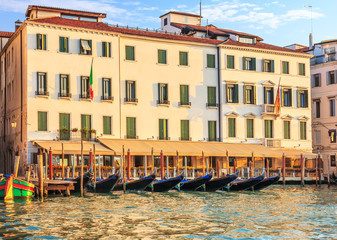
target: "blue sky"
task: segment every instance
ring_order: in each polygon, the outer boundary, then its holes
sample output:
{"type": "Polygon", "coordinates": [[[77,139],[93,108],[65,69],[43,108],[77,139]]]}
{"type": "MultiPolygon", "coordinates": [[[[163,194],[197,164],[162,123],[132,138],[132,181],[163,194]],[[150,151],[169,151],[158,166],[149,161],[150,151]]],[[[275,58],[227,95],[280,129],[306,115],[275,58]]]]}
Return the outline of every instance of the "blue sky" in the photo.
{"type": "MultiPolygon", "coordinates": [[[[259,35],[268,43],[283,46],[295,43],[308,45],[308,35],[310,32],[310,9],[304,6],[312,5],[312,9],[314,36],[314,42],[318,42],[324,40],[337,38],[337,31],[333,24],[336,14],[337,4],[337,0],[276,0],[202,0],[202,6],[203,24],[204,26],[207,18],[210,24],[220,27],[259,35]]],[[[199,13],[199,0],[127,0],[123,1],[119,0],[7,0],[0,0],[0,30],[5,31],[13,31],[14,27],[14,23],[17,19],[24,20],[24,15],[28,4],[59,7],[107,13],[107,17],[104,21],[110,23],[141,27],[160,28],[160,21],[159,16],[171,10],[194,13],[199,13]]]]}

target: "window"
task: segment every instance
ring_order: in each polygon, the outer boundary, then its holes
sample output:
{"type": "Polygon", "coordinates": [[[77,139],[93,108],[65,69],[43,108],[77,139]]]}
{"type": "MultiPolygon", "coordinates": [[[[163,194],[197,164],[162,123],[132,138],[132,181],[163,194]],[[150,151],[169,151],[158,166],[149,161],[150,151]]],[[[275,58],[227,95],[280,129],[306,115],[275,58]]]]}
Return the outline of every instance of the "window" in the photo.
{"type": "Polygon", "coordinates": [[[244,104],[255,104],[256,102],[256,98],[255,91],[256,93],[255,86],[248,85],[244,85],[243,91],[245,92],[243,92],[244,98],[244,104]]]}
{"type": "Polygon", "coordinates": [[[207,54],[207,68],[215,68],[215,55],[213,54],[207,54]]]}
{"type": "Polygon", "coordinates": [[[80,42],[80,54],[87,55],[91,55],[92,53],[92,41],[90,40],[85,40],[81,39],[80,42]]]}
{"type": "Polygon", "coordinates": [[[243,70],[248,70],[255,71],[256,69],[256,59],[254,58],[243,57],[243,70]]]}
{"type": "Polygon", "coordinates": [[[282,61],[282,73],[285,74],[289,74],[289,62],[285,61],[282,61]]]}
{"type": "Polygon", "coordinates": [[[158,83],[158,102],[156,103],[161,104],[169,104],[168,97],[168,84],[160,83],[158,83]]]}
{"type": "Polygon", "coordinates": [[[59,116],[59,126],[60,136],[60,140],[70,140],[70,114],[64,113],[60,113],[59,116]]]}
{"type": "Polygon", "coordinates": [[[136,118],[132,117],[127,117],[127,138],[130,139],[136,139],[136,118]]]}
{"type": "Polygon", "coordinates": [[[314,108],[315,112],[315,118],[320,118],[320,100],[314,100],[314,104],[315,110],[314,108]]]}
{"type": "Polygon", "coordinates": [[[68,53],[69,51],[69,38],[67,37],[59,37],[59,52],[63,52],[68,53]]]}
{"type": "Polygon", "coordinates": [[[166,51],[167,50],[158,50],[158,63],[161,64],[167,64],[166,51]]]}
{"type": "Polygon", "coordinates": [[[47,131],[47,112],[38,112],[38,131],[47,131]]]}
{"type": "Polygon", "coordinates": [[[125,59],[131,61],[135,61],[135,53],[134,49],[135,50],[133,46],[126,46],[126,55],[125,59]]]}
{"type": "Polygon", "coordinates": [[[81,91],[80,98],[83,99],[89,99],[91,97],[90,94],[90,86],[89,77],[82,76],[81,79],[81,91]]]}
{"type": "Polygon", "coordinates": [[[69,87],[69,75],[64,74],[60,74],[60,88],[59,97],[71,97],[69,87]]]}
{"type": "Polygon", "coordinates": [[[336,143],[336,129],[331,129],[328,131],[329,135],[330,143],[336,143]]]}
{"type": "Polygon", "coordinates": [[[207,87],[207,106],[210,107],[215,107],[217,106],[216,101],[216,87],[207,87]]]}
{"type": "Polygon", "coordinates": [[[168,19],[166,17],[164,20],[164,26],[166,26],[168,22],[168,19]]]}
{"type": "Polygon", "coordinates": [[[234,167],[235,159],[235,157],[229,157],[229,167],[234,167]]]}
{"type": "Polygon", "coordinates": [[[314,131],[314,145],[321,145],[321,131],[314,131]]]}
{"type": "Polygon", "coordinates": [[[80,16],[80,20],[83,21],[96,22],[97,22],[97,18],[82,17],[81,17],[80,16]]]}
{"type": "Polygon", "coordinates": [[[319,73],[317,74],[315,74],[311,75],[312,87],[320,87],[321,85],[321,74],[319,73]]]}
{"type": "Polygon", "coordinates": [[[246,128],[247,132],[246,131],[247,138],[254,138],[254,119],[246,119],[246,126],[247,124],[246,128]]]}
{"type": "Polygon", "coordinates": [[[191,105],[191,103],[189,101],[189,86],[187,85],[180,85],[180,104],[178,105],[191,105]]]}
{"type": "Polygon", "coordinates": [[[297,93],[297,98],[298,104],[297,104],[298,106],[296,107],[301,108],[307,108],[308,106],[308,90],[298,90],[297,93]]]}
{"type": "Polygon", "coordinates": [[[106,135],[111,135],[112,133],[111,129],[112,121],[112,117],[108,116],[103,116],[103,134],[106,135]]]}
{"type": "Polygon", "coordinates": [[[299,75],[304,76],[305,76],[305,64],[303,63],[299,63],[299,75]]]}
{"type": "Polygon", "coordinates": [[[179,52],[179,65],[184,66],[188,66],[188,52],[179,52]]]}
{"type": "Polygon", "coordinates": [[[36,49],[42,50],[46,50],[46,35],[44,34],[39,34],[35,35],[37,36],[37,45],[36,49]]]}
{"type": "Polygon", "coordinates": [[[306,122],[300,122],[300,139],[302,140],[306,140],[307,138],[306,122]]]}
{"type": "Polygon", "coordinates": [[[330,71],[328,72],[327,73],[327,85],[334,84],[336,83],[336,76],[335,71],[330,71]]]}
{"type": "Polygon", "coordinates": [[[228,118],[228,137],[236,137],[236,118],[228,118]]]}
{"type": "Polygon", "coordinates": [[[126,81],[126,95],[125,102],[137,102],[138,100],[136,98],[136,92],[135,85],[135,81],[126,81]]]}
{"type": "Polygon", "coordinates": [[[282,123],[284,123],[284,139],[290,139],[290,121],[286,120],[282,123]]]}
{"type": "Polygon", "coordinates": [[[166,119],[159,119],[159,140],[168,140],[168,120],[166,119]]]}
{"type": "Polygon", "coordinates": [[[37,75],[37,90],[36,95],[49,95],[49,93],[47,91],[47,74],[45,73],[38,72],[37,75]]]}
{"type": "Polygon", "coordinates": [[[263,60],[263,72],[274,72],[274,60],[263,60]]]}
{"type": "Polygon", "coordinates": [[[254,38],[251,38],[239,37],[239,42],[251,44],[254,44],[255,40],[254,42],[254,38]]]}
{"type": "Polygon", "coordinates": [[[109,42],[102,42],[102,57],[111,57],[111,43],[109,42]]]}
{"type": "Polygon", "coordinates": [[[264,87],[264,104],[274,104],[274,88],[272,87],[264,87]]]}
{"type": "Polygon", "coordinates": [[[238,103],[238,84],[227,84],[227,103],[238,103]]]}
{"type": "Polygon", "coordinates": [[[84,140],[89,141],[91,138],[91,116],[89,115],[81,115],[81,138],[84,140]]]}
{"type": "Polygon", "coordinates": [[[227,55],[227,68],[230,69],[234,69],[235,68],[234,61],[234,56],[231,55],[227,55]]]}
{"type": "Polygon", "coordinates": [[[265,138],[273,138],[273,120],[264,120],[265,130],[265,138]]]}
{"type": "Polygon", "coordinates": [[[336,167],[336,155],[330,155],[330,161],[331,167],[336,167]]]}
{"type": "Polygon", "coordinates": [[[216,121],[208,121],[208,141],[216,141],[216,121]]]}
{"type": "Polygon", "coordinates": [[[181,120],[181,140],[185,141],[189,141],[190,140],[189,135],[189,120],[181,120]]]}
{"type": "Polygon", "coordinates": [[[111,90],[111,79],[109,78],[103,78],[102,81],[102,100],[113,100],[111,90]]]}
{"type": "Polygon", "coordinates": [[[330,106],[330,116],[335,116],[335,99],[331,99],[329,100],[330,106]]]}
{"type": "Polygon", "coordinates": [[[282,106],[289,107],[293,106],[292,105],[292,90],[289,88],[282,88],[282,106]]]}

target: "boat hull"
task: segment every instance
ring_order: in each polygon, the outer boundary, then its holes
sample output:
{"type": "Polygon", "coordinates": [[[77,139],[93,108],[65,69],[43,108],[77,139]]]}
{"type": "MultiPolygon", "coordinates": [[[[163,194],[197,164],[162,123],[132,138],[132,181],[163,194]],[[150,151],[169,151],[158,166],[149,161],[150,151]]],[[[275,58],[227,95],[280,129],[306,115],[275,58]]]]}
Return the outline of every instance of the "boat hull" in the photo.
{"type": "Polygon", "coordinates": [[[264,179],[264,175],[261,175],[257,177],[244,180],[234,181],[231,184],[229,188],[230,191],[243,191],[253,187],[263,180],[264,179]]]}
{"type": "Polygon", "coordinates": [[[28,199],[33,197],[34,195],[34,191],[35,185],[29,182],[14,178],[12,175],[11,177],[1,180],[0,185],[0,199],[6,199],[4,200],[15,199],[28,199]]]}
{"type": "Polygon", "coordinates": [[[114,187],[112,191],[144,191],[147,186],[151,184],[154,180],[156,176],[157,175],[153,174],[151,175],[150,175],[140,179],[132,181],[129,181],[125,183],[119,183],[114,187]]]}
{"type": "Polygon", "coordinates": [[[120,179],[120,175],[114,174],[107,178],[96,182],[95,184],[90,184],[87,186],[89,191],[91,192],[102,193],[108,193],[112,191],[112,190],[120,179]]]}
{"type": "Polygon", "coordinates": [[[147,186],[146,191],[161,192],[166,192],[172,189],[182,181],[184,177],[181,175],[179,176],[165,180],[160,180],[153,183],[151,187],[151,185],[147,186]]]}
{"type": "Polygon", "coordinates": [[[229,175],[218,178],[211,179],[210,181],[206,182],[205,187],[205,191],[209,192],[213,192],[220,189],[221,188],[225,186],[236,179],[237,177],[237,175],[233,174],[234,175],[229,175]]]}
{"type": "Polygon", "coordinates": [[[190,180],[183,182],[180,183],[180,190],[185,191],[194,191],[212,179],[212,175],[207,175],[203,177],[200,177],[190,180]]]}
{"type": "MultiPolygon", "coordinates": [[[[254,186],[254,190],[260,190],[265,188],[279,181],[280,177],[280,174],[277,175],[273,177],[269,177],[264,179],[260,182],[254,186]]],[[[251,190],[253,189],[248,189],[251,190]]]]}
{"type": "MultiPolygon", "coordinates": [[[[76,181],[76,183],[74,183],[74,190],[72,191],[76,192],[80,192],[81,190],[81,176],[80,176],[75,179],[70,179],[68,180],[76,181]]],[[[91,178],[90,172],[89,174],[88,172],[83,174],[83,187],[86,187],[88,184],[91,178]]]]}

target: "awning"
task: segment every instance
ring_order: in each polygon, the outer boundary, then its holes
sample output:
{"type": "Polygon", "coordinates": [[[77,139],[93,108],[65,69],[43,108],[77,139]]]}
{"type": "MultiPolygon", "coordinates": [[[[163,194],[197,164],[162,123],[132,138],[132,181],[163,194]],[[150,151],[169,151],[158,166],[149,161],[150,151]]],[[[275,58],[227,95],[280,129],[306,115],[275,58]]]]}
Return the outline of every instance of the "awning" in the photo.
{"type": "MultiPolygon", "coordinates": [[[[53,154],[62,154],[62,144],[63,142],[64,150],[64,154],[77,154],[77,155],[81,154],[81,142],[79,141],[32,141],[33,145],[44,149],[49,150],[51,146],[53,154]]],[[[99,143],[95,142],[83,142],[83,153],[84,155],[88,155],[91,147],[92,151],[93,149],[93,145],[95,145],[95,151],[96,155],[114,155],[114,152],[99,143]]]]}
{"type": "Polygon", "coordinates": [[[118,139],[99,138],[99,142],[110,149],[115,152],[115,155],[122,155],[124,150],[125,155],[130,148],[130,155],[151,155],[152,149],[154,155],[159,155],[162,149],[165,156],[176,156],[178,151],[180,156],[201,156],[203,151],[205,156],[226,156],[226,152],[228,150],[229,156],[244,157],[251,157],[253,152],[255,157],[268,157],[281,158],[283,153],[288,157],[298,158],[302,152],[304,157],[313,156],[312,152],[304,151],[299,149],[277,148],[272,148],[257,144],[239,143],[208,142],[178,141],[145,140],[118,139]]]}
{"type": "Polygon", "coordinates": [[[81,45],[84,50],[91,51],[91,48],[87,40],[81,40],[81,45]]]}

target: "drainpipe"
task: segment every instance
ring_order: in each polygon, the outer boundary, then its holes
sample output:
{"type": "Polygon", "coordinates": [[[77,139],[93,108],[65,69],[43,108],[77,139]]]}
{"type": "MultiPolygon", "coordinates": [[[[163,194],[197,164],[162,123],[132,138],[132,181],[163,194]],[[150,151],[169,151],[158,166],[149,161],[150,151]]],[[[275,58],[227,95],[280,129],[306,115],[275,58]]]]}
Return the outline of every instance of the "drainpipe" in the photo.
{"type": "Polygon", "coordinates": [[[121,56],[120,35],[118,35],[118,65],[119,88],[119,125],[120,137],[118,138],[122,139],[122,132],[121,127],[122,129],[121,122],[121,117],[122,119],[121,112],[121,106],[122,102],[121,91],[121,56]]]}
{"type": "Polygon", "coordinates": [[[222,93],[221,76],[221,63],[220,46],[217,46],[217,56],[218,74],[218,106],[218,120],[219,142],[222,142],[223,138],[223,134],[222,127],[223,129],[222,122],[222,93]]]}

